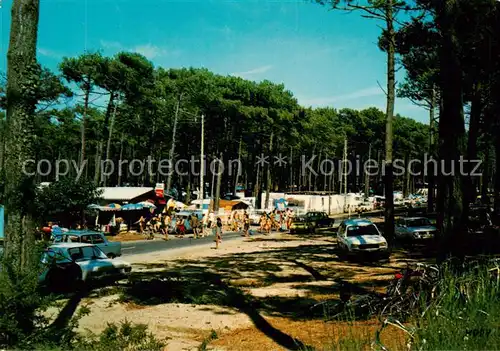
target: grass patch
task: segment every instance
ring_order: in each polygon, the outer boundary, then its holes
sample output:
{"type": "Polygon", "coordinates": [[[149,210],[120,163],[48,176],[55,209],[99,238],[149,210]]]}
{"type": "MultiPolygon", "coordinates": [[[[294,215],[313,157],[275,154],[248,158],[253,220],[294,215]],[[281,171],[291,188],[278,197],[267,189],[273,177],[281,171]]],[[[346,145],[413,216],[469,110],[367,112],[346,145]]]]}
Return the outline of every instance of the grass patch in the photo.
{"type": "Polygon", "coordinates": [[[424,312],[423,316],[416,318],[415,329],[415,347],[424,350],[449,349],[460,350],[485,350],[500,349],[500,280],[490,271],[491,265],[482,264],[475,266],[471,266],[459,274],[450,267],[444,267],[444,274],[439,288],[438,297],[424,312]]]}
{"type": "Polygon", "coordinates": [[[207,349],[207,347],[210,343],[211,342],[218,339],[218,335],[216,331],[214,330],[213,329],[207,337],[206,337],[198,348],[198,351],[206,351],[207,349]]]}

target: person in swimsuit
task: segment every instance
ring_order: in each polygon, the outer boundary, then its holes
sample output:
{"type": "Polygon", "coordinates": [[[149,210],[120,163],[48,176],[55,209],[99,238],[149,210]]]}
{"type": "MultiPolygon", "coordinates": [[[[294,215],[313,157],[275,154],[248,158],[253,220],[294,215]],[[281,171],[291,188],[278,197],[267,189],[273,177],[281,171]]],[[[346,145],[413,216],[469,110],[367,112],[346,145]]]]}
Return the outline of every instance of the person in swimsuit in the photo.
{"type": "Polygon", "coordinates": [[[215,222],[216,236],[216,240],[215,238],[216,245],[216,249],[220,248],[219,247],[219,243],[223,242],[222,241],[222,228],[223,226],[222,221],[220,217],[218,217],[216,223],[215,222]]]}
{"type": "Polygon", "coordinates": [[[244,236],[246,237],[250,236],[249,235],[250,222],[249,215],[245,213],[244,218],[244,236]]]}

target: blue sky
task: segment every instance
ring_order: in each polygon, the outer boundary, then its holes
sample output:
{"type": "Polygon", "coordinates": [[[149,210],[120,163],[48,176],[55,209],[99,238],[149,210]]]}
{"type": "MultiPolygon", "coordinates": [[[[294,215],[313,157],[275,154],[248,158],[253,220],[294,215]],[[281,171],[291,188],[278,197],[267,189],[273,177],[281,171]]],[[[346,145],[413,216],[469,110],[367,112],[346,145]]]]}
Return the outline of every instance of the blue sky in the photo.
{"type": "MultiPolygon", "coordinates": [[[[267,79],[285,84],[303,106],[331,106],[337,108],[349,107],[359,109],[372,106],[385,110],[385,96],[379,85],[385,86],[386,56],[376,46],[379,31],[377,21],[362,18],[358,15],[332,11],[308,1],[222,1],[112,0],[41,0],[38,47],[39,61],[45,66],[55,69],[63,56],[76,56],[87,50],[99,50],[108,55],[124,50],[140,52],[158,66],[169,68],[188,66],[205,67],[219,74],[232,74],[253,80],[267,79]]],[[[0,0],[2,4],[1,12],[0,69],[5,72],[9,36],[11,0],[0,0]]],[[[427,112],[405,100],[397,99],[395,112],[427,123],[427,112]]],[[[403,79],[403,72],[399,71],[398,80],[403,79]]]]}

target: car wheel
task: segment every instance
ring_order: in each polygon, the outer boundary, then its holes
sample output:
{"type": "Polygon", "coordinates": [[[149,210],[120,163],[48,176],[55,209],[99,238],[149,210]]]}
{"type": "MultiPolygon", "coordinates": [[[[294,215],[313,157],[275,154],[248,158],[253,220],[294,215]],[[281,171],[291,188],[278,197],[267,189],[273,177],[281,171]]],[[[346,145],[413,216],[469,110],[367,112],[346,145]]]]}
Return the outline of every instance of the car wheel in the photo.
{"type": "Polygon", "coordinates": [[[81,287],[82,279],[82,271],[80,267],[75,263],[64,266],[56,266],[51,268],[47,275],[46,281],[49,289],[56,292],[71,291],[75,290],[81,287]]]}
{"type": "Polygon", "coordinates": [[[111,259],[117,258],[116,257],[116,255],[112,253],[108,253],[110,254],[107,254],[107,257],[111,259]]]}

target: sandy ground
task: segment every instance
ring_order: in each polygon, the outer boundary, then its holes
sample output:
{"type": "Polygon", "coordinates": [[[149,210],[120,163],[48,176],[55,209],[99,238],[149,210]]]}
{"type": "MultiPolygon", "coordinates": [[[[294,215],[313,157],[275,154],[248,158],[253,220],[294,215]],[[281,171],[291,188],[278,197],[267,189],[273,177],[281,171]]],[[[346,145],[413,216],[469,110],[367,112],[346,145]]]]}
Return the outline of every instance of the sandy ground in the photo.
{"type": "MultiPolygon", "coordinates": [[[[145,323],[158,338],[167,339],[167,350],[197,350],[202,342],[214,331],[218,338],[208,344],[207,349],[220,350],[286,350],[290,342],[297,340],[305,345],[312,345],[319,349],[323,344],[336,343],[352,328],[346,324],[325,323],[324,311],[313,317],[311,308],[314,304],[329,299],[338,299],[339,281],[352,282],[365,291],[383,290],[387,282],[408,260],[404,257],[395,257],[389,262],[366,264],[339,261],[334,253],[335,239],[330,235],[305,238],[283,234],[273,234],[249,239],[244,238],[223,242],[219,250],[204,246],[171,250],[127,257],[127,261],[133,264],[133,274],[128,285],[123,284],[95,292],[81,301],[79,306],[87,306],[92,312],[80,320],[79,329],[100,332],[109,323],[117,323],[126,319],[135,323],[145,323]]],[[[356,330],[362,334],[373,334],[377,325],[367,322],[357,326],[356,330]]],[[[402,335],[393,332],[388,342],[395,342],[402,335]]]]}

